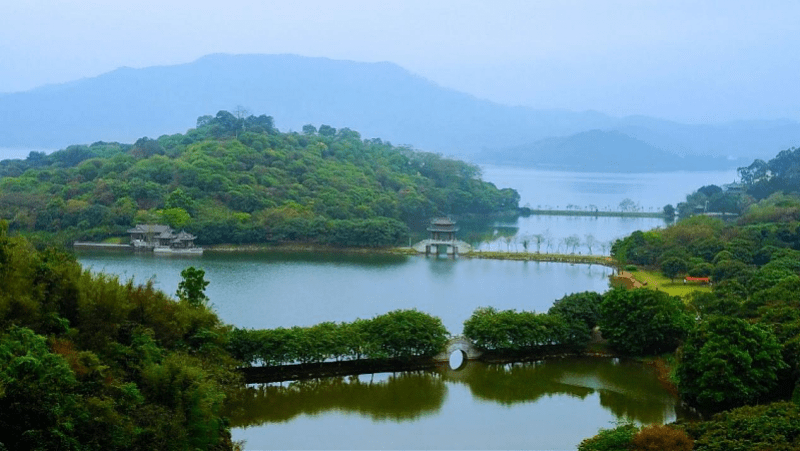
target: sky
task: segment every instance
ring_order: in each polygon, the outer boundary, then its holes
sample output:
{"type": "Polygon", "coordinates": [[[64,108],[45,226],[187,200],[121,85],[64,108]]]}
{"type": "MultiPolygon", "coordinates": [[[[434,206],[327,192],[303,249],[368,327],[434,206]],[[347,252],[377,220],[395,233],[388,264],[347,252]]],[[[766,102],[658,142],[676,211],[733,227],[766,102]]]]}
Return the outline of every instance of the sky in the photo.
{"type": "Polygon", "coordinates": [[[645,115],[689,123],[714,123],[743,119],[800,119],[800,1],[627,0],[491,1],[453,0],[173,0],[138,0],[132,3],[103,0],[0,0],[0,92],[15,92],[95,76],[123,66],[136,68],[186,63],[211,53],[288,53],[369,62],[390,61],[441,85],[500,103],[544,109],[595,110],[616,116],[645,115]]]}

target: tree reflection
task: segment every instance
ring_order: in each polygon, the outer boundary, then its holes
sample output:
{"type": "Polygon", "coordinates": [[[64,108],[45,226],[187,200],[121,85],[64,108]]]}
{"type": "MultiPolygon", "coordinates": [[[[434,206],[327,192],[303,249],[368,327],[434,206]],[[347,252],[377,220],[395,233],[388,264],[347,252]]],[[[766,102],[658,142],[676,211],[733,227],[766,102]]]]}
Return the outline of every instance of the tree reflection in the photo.
{"type": "Polygon", "coordinates": [[[375,383],[365,382],[356,377],[339,377],[297,381],[284,385],[267,385],[245,388],[235,395],[228,404],[228,415],[231,419],[233,427],[245,427],[270,422],[285,422],[301,414],[314,415],[329,411],[337,410],[364,415],[378,421],[404,421],[416,419],[426,414],[438,411],[442,406],[446,392],[445,384],[440,375],[432,372],[394,374],[385,381],[375,383]]]}
{"type": "Polygon", "coordinates": [[[617,418],[625,418],[642,423],[663,423],[675,417],[677,400],[663,388],[650,370],[636,362],[621,362],[615,359],[579,358],[565,358],[522,364],[488,365],[473,363],[461,372],[445,372],[445,380],[467,385],[474,397],[506,405],[535,402],[543,396],[564,395],[581,399],[598,392],[601,405],[612,412],[617,418]]]}
{"type": "Polygon", "coordinates": [[[227,404],[233,427],[246,427],[265,423],[286,422],[301,414],[314,415],[330,411],[339,411],[358,414],[379,421],[401,422],[414,420],[439,411],[442,407],[447,394],[447,384],[464,384],[474,398],[509,406],[522,403],[534,403],[541,398],[561,395],[581,399],[596,395],[601,405],[615,416],[646,424],[671,422],[677,413],[679,417],[686,417],[690,413],[676,410],[677,399],[662,387],[651,370],[639,363],[597,358],[564,358],[538,362],[500,365],[471,362],[463,369],[458,371],[443,369],[439,371],[402,373],[390,376],[384,381],[372,383],[366,377],[329,378],[292,382],[286,385],[269,385],[243,389],[227,404]]]}

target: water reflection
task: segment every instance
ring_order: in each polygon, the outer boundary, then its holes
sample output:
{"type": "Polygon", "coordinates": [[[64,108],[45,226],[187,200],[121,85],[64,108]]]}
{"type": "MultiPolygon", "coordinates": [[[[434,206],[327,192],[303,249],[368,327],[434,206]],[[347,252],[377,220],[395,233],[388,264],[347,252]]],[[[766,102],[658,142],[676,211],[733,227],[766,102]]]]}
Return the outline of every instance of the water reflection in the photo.
{"type": "Polygon", "coordinates": [[[641,423],[664,423],[672,420],[680,413],[683,417],[687,412],[677,412],[676,408],[677,400],[661,386],[650,370],[635,362],[616,362],[611,359],[587,359],[571,358],[521,364],[495,365],[470,364],[464,371],[446,373],[446,380],[467,385],[475,398],[511,406],[518,403],[534,403],[544,396],[565,395],[582,400],[598,392],[601,405],[619,418],[625,418],[641,423]]]}
{"type": "Polygon", "coordinates": [[[246,388],[239,392],[229,404],[229,416],[234,427],[245,427],[267,423],[286,422],[300,415],[316,415],[330,411],[342,411],[360,414],[376,421],[409,421],[439,410],[444,402],[446,391],[445,383],[439,374],[432,372],[394,374],[382,381],[374,382],[371,377],[343,377],[298,381],[280,385],[272,384],[246,388]]]}
{"type": "MultiPolygon", "coordinates": [[[[435,371],[384,375],[383,380],[374,381],[372,376],[321,379],[247,388],[241,391],[230,404],[230,415],[233,427],[249,427],[261,424],[287,422],[300,415],[317,415],[327,412],[353,413],[369,418],[373,421],[412,422],[428,416],[435,416],[448,403],[459,405],[489,403],[510,407],[523,404],[532,405],[545,398],[565,396],[587,403],[598,403],[616,418],[625,418],[640,423],[666,423],[689,414],[676,407],[678,400],[663,388],[649,369],[635,362],[619,362],[612,359],[586,358],[566,358],[525,364],[491,365],[472,362],[457,370],[446,368],[435,371]],[[468,387],[469,399],[459,399],[461,391],[454,389],[460,385],[468,387]]],[[[464,416],[465,421],[489,421],[478,415],[477,419],[464,416]]]]}

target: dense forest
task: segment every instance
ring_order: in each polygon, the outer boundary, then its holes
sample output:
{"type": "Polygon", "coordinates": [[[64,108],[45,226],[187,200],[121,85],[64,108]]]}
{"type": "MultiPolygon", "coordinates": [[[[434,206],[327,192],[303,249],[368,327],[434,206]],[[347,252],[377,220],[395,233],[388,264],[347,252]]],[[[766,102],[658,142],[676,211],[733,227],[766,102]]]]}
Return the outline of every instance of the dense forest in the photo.
{"type": "Polygon", "coordinates": [[[152,287],[84,271],[71,256],[53,248],[38,253],[24,237],[9,237],[6,222],[0,220],[0,450],[221,450],[232,449],[228,425],[221,412],[226,395],[241,384],[235,369],[238,363],[225,349],[227,328],[209,308],[204,298],[183,283],[177,301],[152,287]]]}
{"type": "Polygon", "coordinates": [[[77,239],[98,240],[121,235],[136,223],[164,223],[197,235],[199,244],[226,243],[267,243],[293,241],[352,246],[384,246],[406,241],[410,227],[418,227],[437,215],[483,215],[518,209],[519,194],[511,189],[497,189],[493,184],[481,181],[479,168],[467,163],[401,147],[376,139],[365,140],[355,131],[327,126],[304,125],[302,133],[277,131],[271,117],[221,111],[215,116],[200,116],[196,127],[183,134],[140,139],[133,144],[97,142],[91,145],[75,145],[49,155],[33,152],[24,160],[0,161],[0,219],[7,219],[11,231],[23,231],[68,243],[77,239]]]}
{"type": "MultiPolygon", "coordinates": [[[[800,202],[798,178],[800,174],[800,149],[785,150],[768,163],[760,162],[739,170],[743,184],[743,193],[727,193],[705,187],[689,196],[715,202],[727,196],[748,200],[733,223],[704,215],[686,218],[667,228],[635,233],[613,244],[612,254],[622,265],[660,271],[669,278],[708,277],[713,285],[710,292],[696,291],[682,303],[695,321],[681,334],[671,334],[681,339],[666,348],[629,352],[635,355],[651,354],[655,351],[674,353],[675,363],[671,377],[684,401],[710,415],[705,421],[653,428],[625,425],[604,431],[581,445],[581,451],[621,449],[710,450],[800,450],[800,202]]],[[[641,319],[642,324],[652,323],[659,315],[641,319]]]]}

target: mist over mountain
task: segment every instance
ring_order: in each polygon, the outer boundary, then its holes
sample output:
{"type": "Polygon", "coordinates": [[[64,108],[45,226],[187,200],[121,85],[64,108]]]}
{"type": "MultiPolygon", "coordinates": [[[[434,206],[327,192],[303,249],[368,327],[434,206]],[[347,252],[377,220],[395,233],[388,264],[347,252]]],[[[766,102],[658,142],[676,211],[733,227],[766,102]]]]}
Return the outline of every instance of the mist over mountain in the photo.
{"type": "MultiPolygon", "coordinates": [[[[601,113],[542,110],[502,105],[439,86],[392,63],[364,63],[287,55],[233,55],[215,54],[187,64],[136,69],[123,68],[92,78],[16,93],[0,95],[0,148],[61,148],[71,144],[105,141],[132,142],[141,137],[177,133],[195,126],[197,117],[224,109],[233,111],[239,104],[255,115],[269,114],[281,130],[300,130],[304,124],[325,124],[357,130],[366,138],[378,137],[385,140],[443,154],[471,158],[491,150],[515,148],[549,138],[566,137],[591,130],[618,131],[647,145],[642,150],[658,149],[669,154],[767,158],[778,150],[800,144],[800,123],[792,121],[748,121],[709,125],[689,125],[641,116],[615,118],[601,113]]],[[[528,151],[547,151],[547,146],[536,145],[528,151]]]]}
{"type": "Polygon", "coordinates": [[[530,167],[542,169],[593,172],[642,172],[693,171],[719,169],[746,165],[751,162],[745,158],[733,160],[723,157],[699,156],[681,156],[668,152],[618,131],[591,130],[564,137],[545,138],[530,144],[503,149],[483,151],[475,157],[477,161],[484,163],[530,167]]]}

